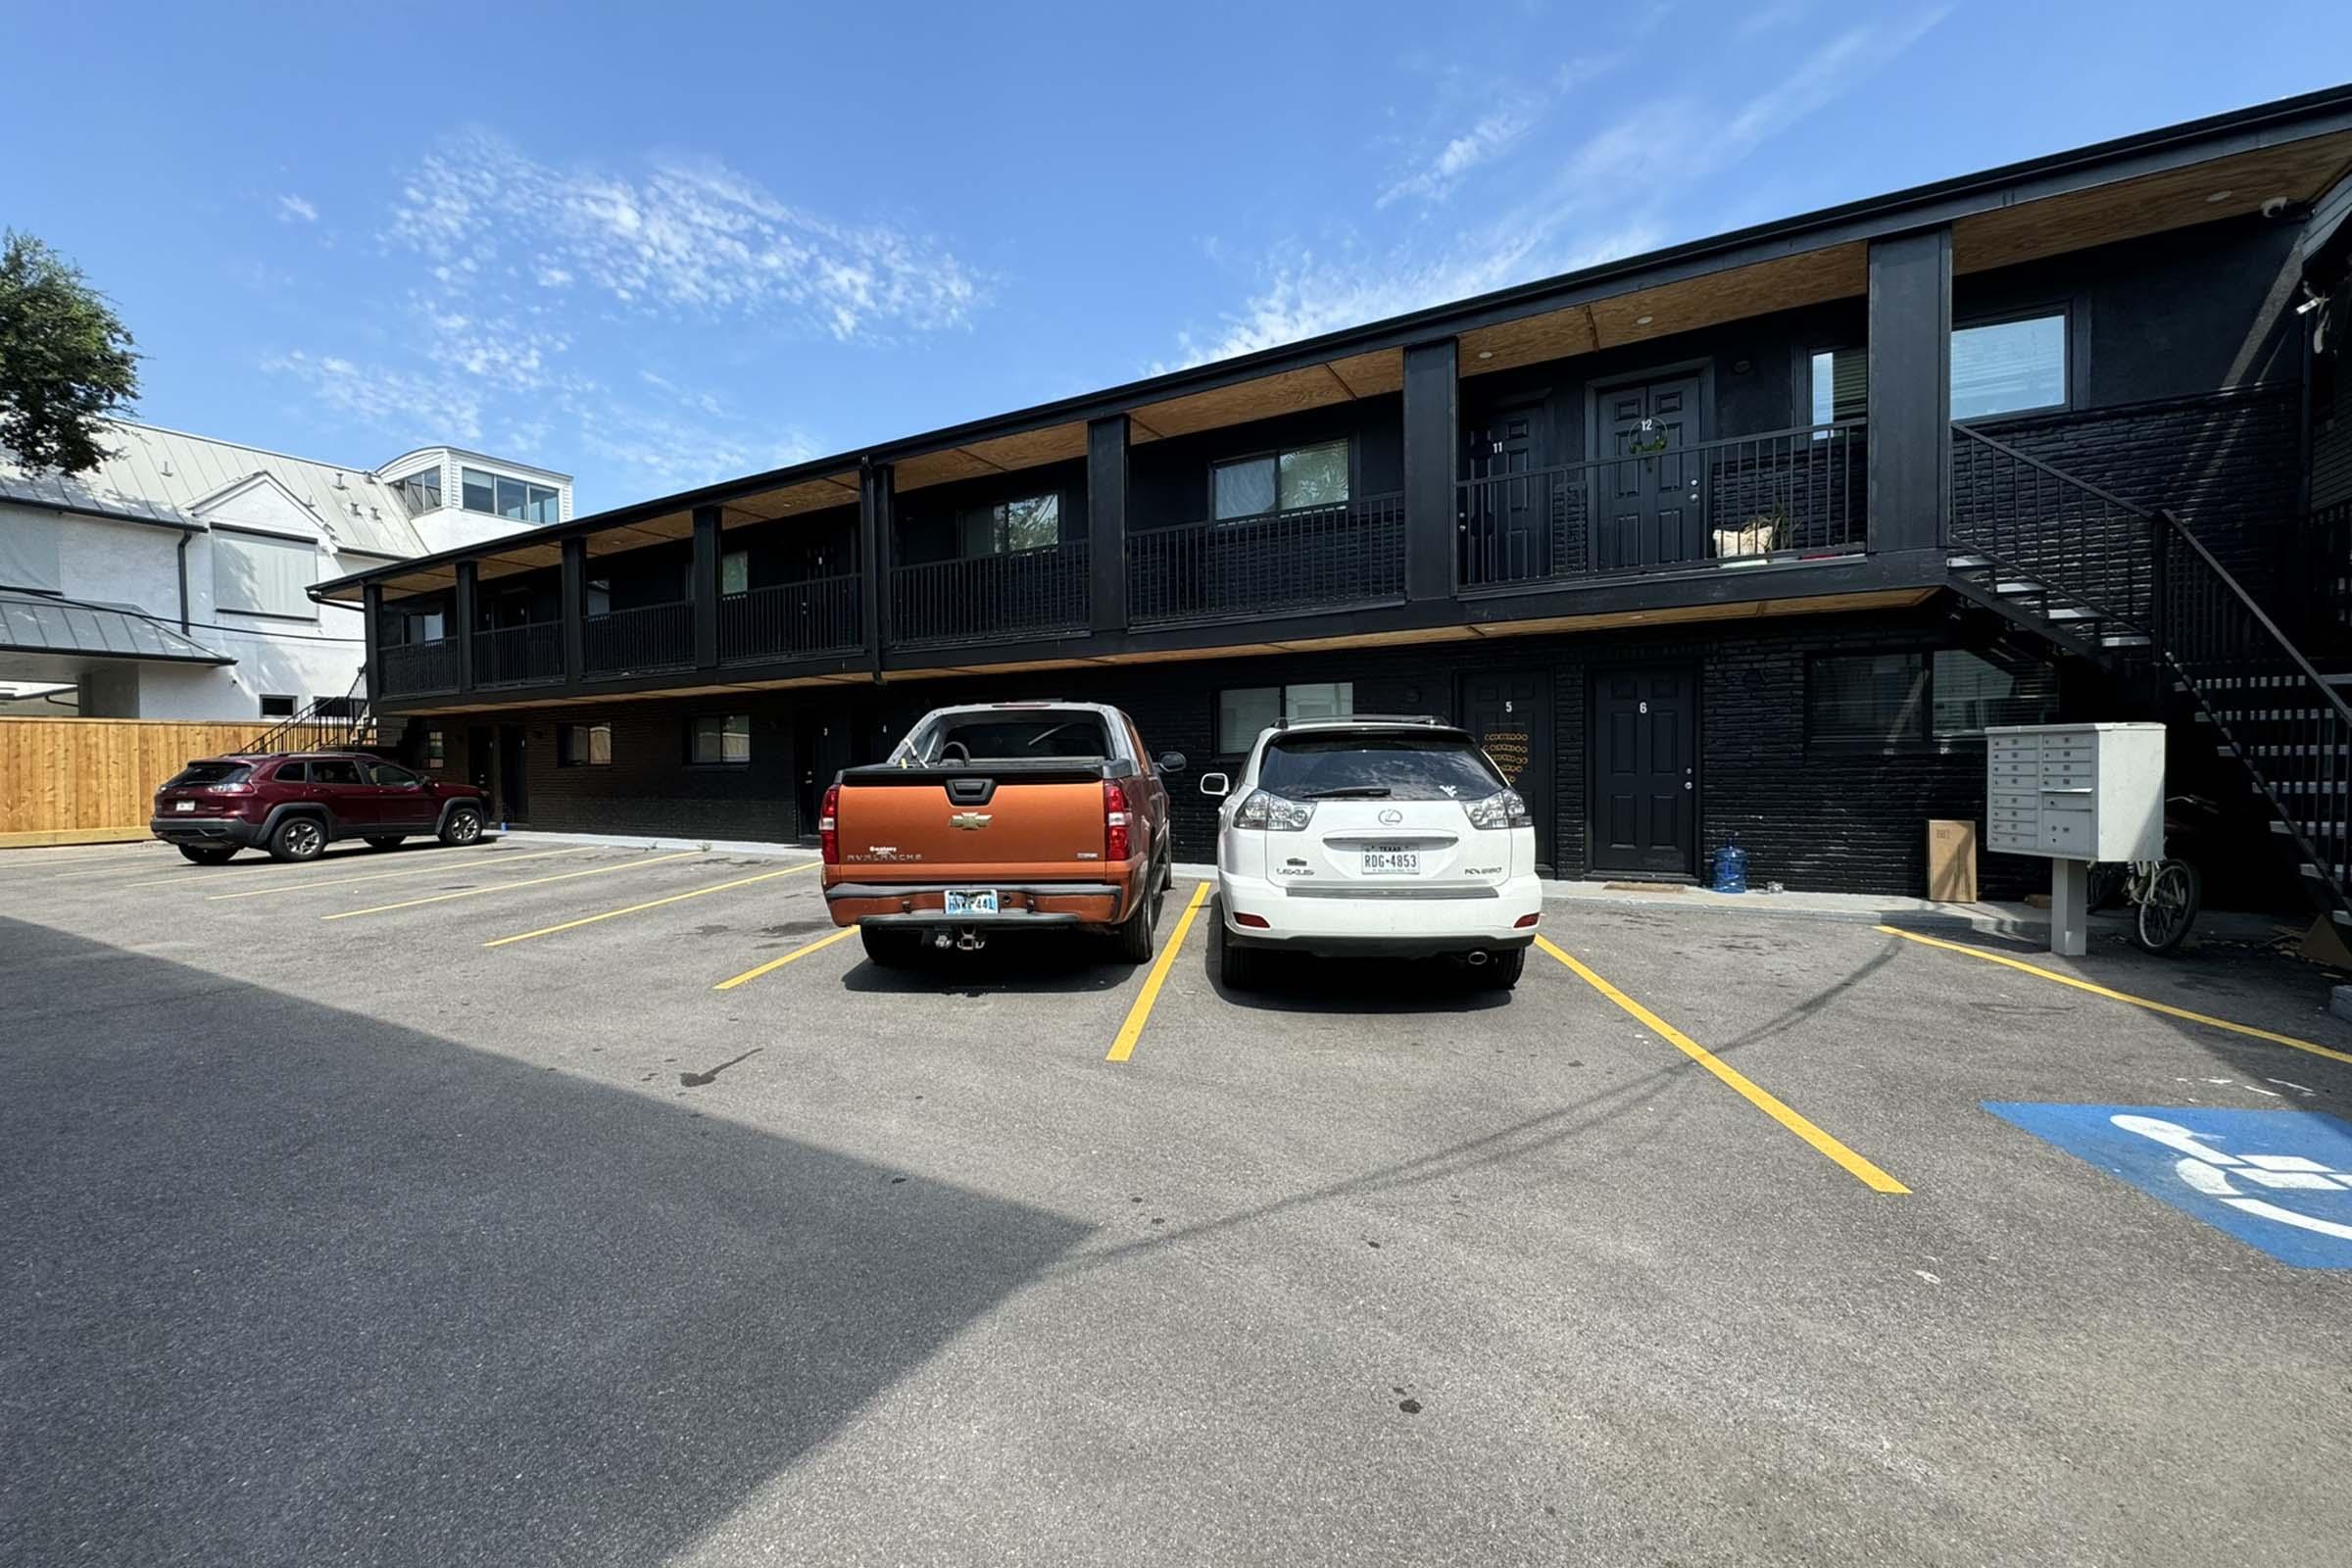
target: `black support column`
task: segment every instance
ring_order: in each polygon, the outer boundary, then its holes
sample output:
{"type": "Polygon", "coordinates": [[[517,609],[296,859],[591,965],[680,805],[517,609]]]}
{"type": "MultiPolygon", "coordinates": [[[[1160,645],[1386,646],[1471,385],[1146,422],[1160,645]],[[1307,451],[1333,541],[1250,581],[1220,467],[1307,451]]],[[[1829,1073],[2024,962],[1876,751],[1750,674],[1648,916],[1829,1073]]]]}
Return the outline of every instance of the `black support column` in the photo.
{"type": "Polygon", "coordinates": [[[371,703],[381,699],[379,644],[383,598],[381,585],[373,580],[363,584],[365,687],[371,703]]]}
{"type": "Polygon", "coordinates": [[[1949,371],[1952,266],[1949,228],[1938,228],[1871,242],[1868,255],[1868,541],[1871,551],[1941,548],[1947,536],[1950,425],[1949,371]]]}
{"type": "Polygon", "coordinates": [[[892,466],[865,462],[860,465],[860,510],[859,514],[863,624],[866,650],[878,677],[882,665],[882,651],[889,643],[890,574],[895,555],[893,515],[894,487],[892,466]]]}
{"type": "Polygon", "coordinates": [[[1452,338],[1408,347],[1403,352],[1403,439],[1404,578],[1406,599],[1415,601],[1447,599],[1454,591],[1457,453],[1460,445],[1457,407],[1457,347],[1452,338]]]}
{"type": "Polygon", "coordinates": [[[564,683],[577,686],[584,674],[584,623],[586,609],[586,545],[584,537],[573,536],[562,541],[561,591],[561,618],[564,683]]]}
{"type": "Polygon", "coordinates": [[[690,597],[693,606],[695,663],[699,669],[716,668],[718,662],[718,608],[721,545],[720,509],[712,504],[694,508],[693,521],[690,597]]]}
{"type": "Polygon", "coordinates": [[[475,685],[473,664],[478,570],[476,563],[463,560],[456,566],[454,620],[457,643],[457,681],[459,692],[470,692],[475,685]]]}
{"type": "Polygon", "coordinates": [[[1091,627],[1095,632],[1121,632],[1127,627],[1127,525],[1129,420],[1122,414],[1089,422],[1087,464],[1091,627]]]}

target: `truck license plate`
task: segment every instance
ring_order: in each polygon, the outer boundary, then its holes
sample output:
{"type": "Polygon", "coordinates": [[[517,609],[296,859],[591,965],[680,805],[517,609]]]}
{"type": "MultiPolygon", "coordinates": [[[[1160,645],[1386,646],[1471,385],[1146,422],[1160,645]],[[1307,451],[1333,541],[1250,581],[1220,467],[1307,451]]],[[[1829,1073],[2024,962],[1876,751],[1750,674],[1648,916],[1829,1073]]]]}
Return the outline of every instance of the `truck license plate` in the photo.
{"type": "Polygon", "coordinates": [[[1399,848],[1373,848],[1362,851],[1362,872],[1367,875],[1382,874],[1417,874],[1420,868],[1418,851],[1399,848]]]}
{"type": "Polygon", "coordinates": [[[174,802],[174,809],[183,812],[189,812],[195,810],[195,802],[186,800],[174,802]]]}
{"type": "Polygon", "coordinates": [[[947,890],[944,895],[944,913],[950,916],[995,914],[999,912],[999,893],[995,889],[947,890]]]}

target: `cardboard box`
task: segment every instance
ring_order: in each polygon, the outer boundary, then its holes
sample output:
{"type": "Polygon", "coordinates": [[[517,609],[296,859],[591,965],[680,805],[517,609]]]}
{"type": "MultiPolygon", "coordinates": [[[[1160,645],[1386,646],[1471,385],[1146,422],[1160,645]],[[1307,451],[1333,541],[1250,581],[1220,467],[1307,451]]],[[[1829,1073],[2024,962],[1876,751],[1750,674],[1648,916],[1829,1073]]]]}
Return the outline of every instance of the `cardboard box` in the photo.
{"type": "Polygon", "coordinates": [[[1944,902],[1974,903],[1978,901],[1977,829],[1974,821],[1931,819],[1928,824],[1928,898],[1944,902]]]}

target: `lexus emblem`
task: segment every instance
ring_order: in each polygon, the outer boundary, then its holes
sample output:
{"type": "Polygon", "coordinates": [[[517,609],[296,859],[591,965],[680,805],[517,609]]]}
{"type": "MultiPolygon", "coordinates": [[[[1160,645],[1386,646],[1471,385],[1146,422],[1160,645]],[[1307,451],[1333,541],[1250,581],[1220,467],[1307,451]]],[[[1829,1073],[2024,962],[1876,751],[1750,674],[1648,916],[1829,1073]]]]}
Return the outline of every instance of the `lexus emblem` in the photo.
{"type": "Polygon", "coordinates": [[[950,823],[955,828],[968,830],[977,830],[987,825],[991,820],[991,814],[975,811],[966,811],[951,814],[950,823]]]}
{"type": "Polygon", "coordinates": [[[1404,813],[1393,808],[1381,809],[1378,814],[1378,821],[1384,825],[1396,825],[1402,822],[1404,813]]]}

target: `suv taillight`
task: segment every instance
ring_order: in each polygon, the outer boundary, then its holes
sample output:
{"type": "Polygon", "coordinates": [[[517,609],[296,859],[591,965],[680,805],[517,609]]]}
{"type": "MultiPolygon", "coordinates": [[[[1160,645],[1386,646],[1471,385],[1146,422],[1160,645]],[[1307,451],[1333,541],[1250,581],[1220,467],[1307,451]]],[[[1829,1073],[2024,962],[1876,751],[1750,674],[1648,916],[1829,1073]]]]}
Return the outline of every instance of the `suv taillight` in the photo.
{"type": "Polygon", "coordinates": [[[1109,862],[1121,862],[1130,858],[1132,854],[1131,824],[1132,819],[1128,798],[1121,784],[1106,780],[1103,786],[1105,823],[1104,859],[1109,862]]]}
{"type": "Polygon", "coordinates": [[[840,788],[836,783],[828,786],[822,801],[818,825],[821,859],[824,864],[835,865],[840,863],[837,816],[840,788]]]}

